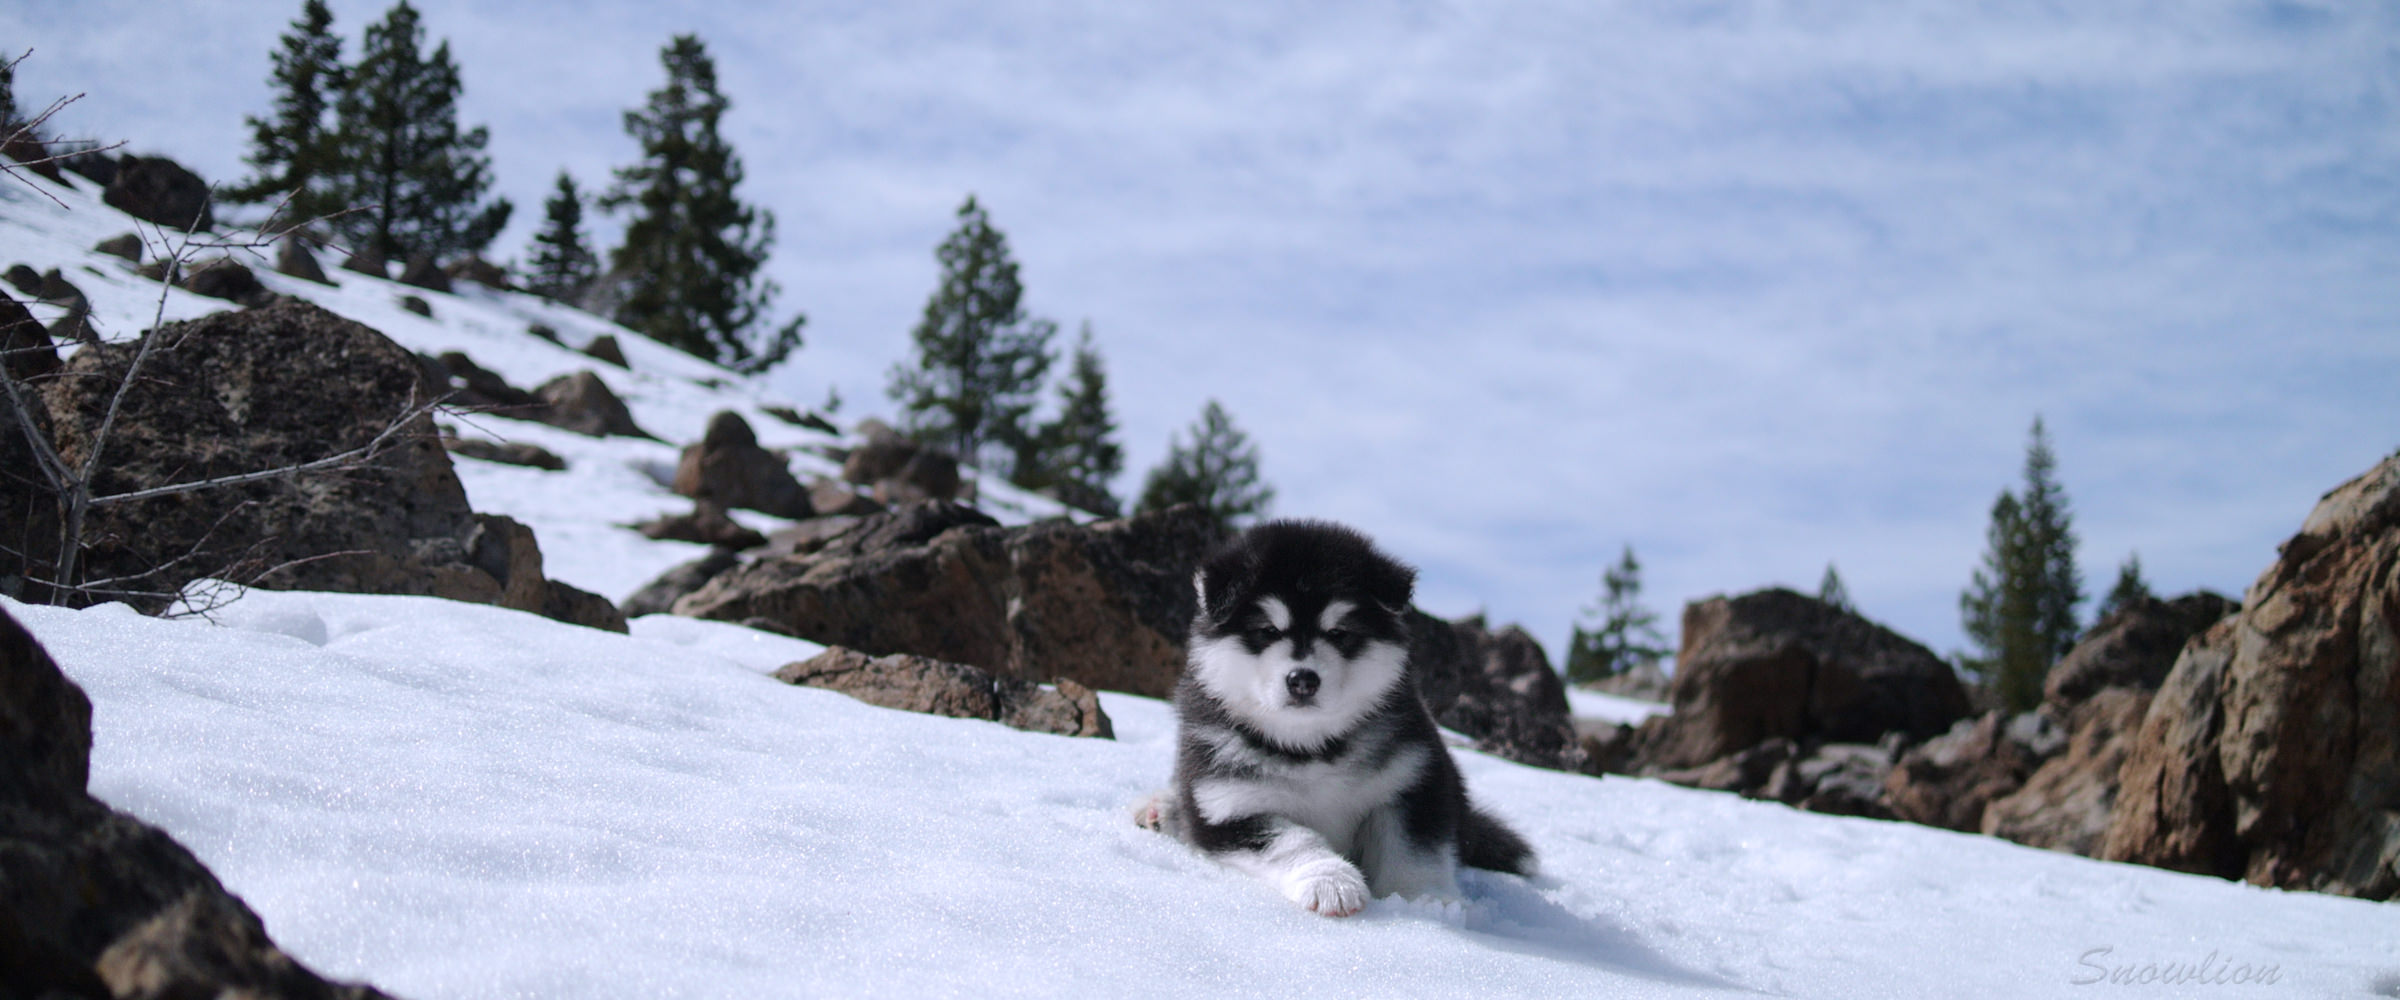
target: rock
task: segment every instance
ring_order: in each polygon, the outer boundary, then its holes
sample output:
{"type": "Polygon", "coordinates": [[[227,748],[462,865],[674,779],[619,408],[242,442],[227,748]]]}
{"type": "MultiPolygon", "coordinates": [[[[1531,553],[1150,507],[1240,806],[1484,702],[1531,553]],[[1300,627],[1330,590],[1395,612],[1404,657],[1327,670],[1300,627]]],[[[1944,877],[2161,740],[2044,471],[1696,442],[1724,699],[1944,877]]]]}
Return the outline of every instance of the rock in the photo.
{"type": "Polygon", "coordinates": [[[527,333],[538,338],[554,344],[561,344],[560,337],[556,329],[546,324],[534,323],[528,326],[527,333]]]}
{"type": "Polygon", "coordinates": [[[113,181],[120,168],[118,157],[98,150],[87,150],[67,156],[60,164],[68,171],[81,175],[103,189],[113,181]]]}
{"type": "Polygon", "coordinates": [[[5,273],[5,280],[21,294],[29,297],[40,298],[43,286],[42,275],[26,264],[17,263],[10,266],[5,273]]]}
{"type": "Polygon", "coordinates": [[[81,290],[66,279],[60,269],[52,268],[40,274],[40,284],[33,294],[43,301],[55,304],[65,304],[89,300],[81,290]]]}
{"type": "Polygon", "coordinates": [[[89,319],[91,310],[90,303],[79,295],[69,301],[67,310],[48,328],[48,335],[52,341],[73,341],[86,344],[96,343],[99,338],[89,319]]]}
{"type": "Polygon", "coordinates": [[[534,394],[544,407],[534,417],[541,422],[594,437],[612,436],[653,437],[636,425],[628,408],[596,374],[587,369],[552,379],[536,389],[534,394]]]}
{"type": "Polygon", "coordinates": [[[1184,636],[1195,609],[1190,576],[1216,535],[1198,511],[1175,510],[1090,525],[1050,523],[1005,530],[980,513],[954,504],[924,502],[868,518],[814,553],[779,559],[762,559],[730,570],[675,604],[676,613],[730,621],[766,619],[788,634],[879,655],[902,652],[979,667],[997,675],[1028,680],[1073,679],[1090,687],[1166,697],[1181,671],[1184,636]]]}
{"type": "Polygon", "coordinates": [[[673,515],[636,525],[636,530],[650,539],[684,541],[737,550],[753,548],[767,543],[765,536],[732,520],[723,507],[709,500],[695,500],[694,510],[687,514],[673,515]]]}
{"type": "Polygon", "coordinates": [[[1524,763],[1561,770],[1579,770],[1585,763],[1560,680],[1537,641],[1513,625],[1494,632],[1477,616],[1449,622],[1412,610],[1410,664],[1421,697],[1440,724],[1475,738],[1480,750],[1524,763]]]}
{"type": "Polygon", "coordinates": [[[408,311],[427,318],[432,318],[433,312],[429,302],[417,295],[410,294],[400,296],[398,302],[402,308],[408,311]]]}
{"type": "Polygon", "coordinates": [[[2239,605],[2221,596],[2201,590],[2169,602],[2147,597],[2131,603],[2091,627],[2077,644],[2051,668],[2044,685],[2045,703],[2063,717],[2075,706],[2106,687],[2125,687],[2154,692],[2160,685],[2184,644],[2214,623],[2239,610],[2239,605]]]}
{"type": "Polygon", "coordinates": [[[524,442],[496,442],[480,439],[465,439],[446,435],[441,442],[450,453],[486,461],[542,469],[546,471],[564,471],[567,463],[555,454],[539,446],[524,442]]]}
{"type": "Polygon", "coordinates": [[[2015,792],[1991,800],[1982,812],[1980,831],[2027,845],[2089,856],[2096,850],[2108,824],[2118,792],[2118,776],[2153,694],[2133,687],[2105,687],[2076,705],[2064,728],[2073,734],[2065,752],[2043,762],[2015,792]]]}
{"type": "Polygon", "coordinates": [[[1671,783],[1699,789],[1735,792],[1759,798],[1779,769],[1785,768],[1798,754],[1797,745],[1789,738],[1775,737],[1694,767],[1661,771],[1654,776],[1671,783]]]}
{"type": "Polygon", "coordinates": [[[453,290],[448,276],[435,262],[430,254],[419,253],[410,257],[402,271],[399,282],[415,287],[448,294],[453,290]]]}
{"type": "Polygon", "coordinates": [[[629,633],[626,615],[606,598],[555,580],[549,580],[538,613],[554,620],[622,634],[629,633]]]}
{"type": "Polygon", "coordinates": [[[2047,718],[2031,712],[2012,719],[1996,711],[1958,722],[1947,732],[1905,751],[1883,779],[1883,797],[1890,814],[1904,820],[1966,832],[1981,831],[1989,803],[2017,791],[2058,745],[2047,718]]]}
{"type": "Polygon", "coordinates": [[[181,284],[186,289],[196,294],[234,302],[250,307],[260,306],[271,300],[272,294],[247,266],[230,258],[218,258],[196,264],[186,272],[181,284]]]}
{"type": "Polygon", "coordinates": [[[0,154],[17,161],[35,174],[57,184],[65,184],[58,160],[53,160],[46,144],[34,137],[31,130],[20,129],[20,122],[8,121],[0,131],[0,154]]]}
{"type": "Polygon", "coordinates": [[[1671,699],[1671,683],[1657,661],[1644,661],[1636,664],[1618,673],[1594,682],[1588,686],[1591,690],[1637,700],[1664,703],[1671,699]]]}
{"type": "Polygon", "coordinates": [[[128,232],[101,241],[92,248],[96,251],[116,256],[136,264],[140,264],[145,248],[143,241],[137,234],[128,232]]]}
{"type": "Polygon", "coordinates": [[[623,369],[630,369],[615,336],[604,334],[593,339],[582,351],[585,355],[623,369]]]}
{"type": "Polygon", "coordinates": [[[861,515],[818,515],[770,533],[765,546],[758,554],[761,558],[783,558],[817,552],[854,530],[865,520],[861,515]]]}
{"type": "Polygon", "coordinates": [[[452,281],[471,281],[497,290],[511,290],[513,286],[506,269],[477,255],[470,255],[444,267],[443,272],[452,281]]]}
{"type": "Polygon", "coordinates": [[[0,980],[11,997],[304,997],[353,1000],[384,997],[370,987],[329,983],[274,946],[258,918],[189,852],[165,833],[90,797],[86,787],[91,739],[89,701],[14,618],[0,608],[0,859],[0,980]]]}
{"type": "Polygon", "coordinates": [[[2380,899],[2400,896],[2400,454],[2327,494],[2244,597],[2242,612],[2212,627],[2184,649],[2143,719],[2100,850],[2101,856],[2243,879],[2258,884],[2380,899]]]}
{"type": "Polygon", "coordinates": [[[384,254],[378,249],[371,247],[362,247],[352,251],[339,265],[342,269],[379,278],[389,278],[388,262],[384,254]]]}
{"type": "Polygon", "coordinates": [[[813,478],[808,488],[810,506],[817,516],[862,516],[881,512],[887,508],[872,498],[859,493],[848,484],[821,476],[813,478]]]}
{"type": "Polygon", "coordinates": [[[289,276],[330,286],[334,284],[328,277],[305,240],[296,234],[287,236],[280,242],[276,267],[278,272],[289,276]]]}
{"type": "MultiPolygon", "coordinates": [[[[46,376],[56,371],[60,364],[51,335],[23,306],[4,294],[0,294],[0,370],[22,382],[46,376]]],[[[13,467],[31,469],[30,465],[13,467]]]]}
{"type": "Polygon", "coordinates": [[[1113,738],[1113,728],[1093,691],[1071,680],[1062,679],[1051,689],[1029,681],[994,676],[974,667],[903,654],[875,657],[835,645],[813,659],[785,665],[774,676],[789,683],[838,691],[877,706],[952,717],[996,721],[1016,728],[1072,736],[1113,738]]]}
{"type": "Polygon", "coordinates": [[[486,412],[496,412],[503,415],[530,418],[546,404],[532,393],[508,384],[500,375],[483,368],[462,352],[448,351],[439,356],[435,363],[446,373],[451,405],[486,412]]]}
{"type": "Polygon", "coordinates": [[[1629,773],[1634,763],[1637,728],[1628,724],[1577,716],[1570,719],[1581,754],[1583,773],[1595,775],[1629,773]]]}
{"type": "Polygon", "coordinates": [[[1891,818],[1892,813],[1884,799],[1884,785],[1894,764],[1888,746],[1853,744],[1827,744],[1789,766],[1790,787],[1775,797],[1808,811],[1832,815],[1891,818]]]}
{"type": "Polygon", "coordinates": [[[1668,770],[1694,767],[1775,737],[1799,741],[1871,743],[1896,730],[1916,740],[1939,734],[1967,712],[1967,695],[1949,666],[1925,648],[1855,614],[1779,587],[1733,598],[1719,597],[1686,605],[1672,693],[1674,713],[1644,723],[1642,741],[1646,766],[1668,770]]]}
{"type": "Polygon", "coordinates": [[[869,422],[874,430],[865,442],[850,451],[843,465],[843,480],[871,487],[877,500],[893,505],[927,499],[949,500],[958,498],[960,486],[957,459],[946,452],[901,438],[877,422],[869,422]]]}
{"type": "Polygon", "coordinates": [[[103,192],[103,202],[135,217],[177,232],[213,229],[210,189],[199,177],[168,158],[129,156],[120,159],[116,174],[103,192]]]}
{"type": "Polygon", "coordinates": [[[629,618],[668,613],[678,599],[699,589],[712,579],[739,564],[741,558],[730,550],[712,550],[707,556],[673,567],[626,599],[622,606],[624,614],[629,618]]]}
{"type": "Polygon", "coordinates": [[[749,424],[733,411],[720,411],[710,419],[701,442],[683,449],[671,488],[679,494],[732,507],[742,507],[785,518],[806,518],[816,513],[809,492],[800,486],[782,455],[760,447],[749,424]]]}
{"type": "MultiPolygon", "coordinates": [[[[402,423],[383,451],[353,468],[316,475],[288,476],[95,508],[86,525],[88,579],[121,577],[136,606],[158,607],[181,585],[203,575],[276,588],[431,595],[540,612],[551,598],[537,543],[523,524],[473,512],[428,417],[420,412],[402,423]]],[[[363,446],[428,397],[414,356],[366,327],[301,301],[285,299],[261,309],[219,313],[152,331],[174,347],[153,352],[128,392],[96,484],[99,495],[291,466],[363,446]]],[[[43,388],[62,457],[79,462],[137,343],[85,346],[65,366],[79,377],[56,379],[43,388]]]]}

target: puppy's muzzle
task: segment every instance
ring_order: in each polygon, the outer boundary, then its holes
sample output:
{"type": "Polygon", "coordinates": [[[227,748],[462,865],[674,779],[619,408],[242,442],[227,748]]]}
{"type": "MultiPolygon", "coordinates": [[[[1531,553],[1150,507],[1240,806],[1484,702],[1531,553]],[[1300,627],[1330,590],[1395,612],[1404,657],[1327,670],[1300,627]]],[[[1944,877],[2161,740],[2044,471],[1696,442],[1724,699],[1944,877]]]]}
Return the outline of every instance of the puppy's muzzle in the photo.
{"type": "Polygon", "coordinates": [[[1293,668],[1285,677],[1285,685],[1295,703],[1305,703],[1311,700],[1321,687],[1321,679],[1317,672],[1308,668],[1293,668]]]}

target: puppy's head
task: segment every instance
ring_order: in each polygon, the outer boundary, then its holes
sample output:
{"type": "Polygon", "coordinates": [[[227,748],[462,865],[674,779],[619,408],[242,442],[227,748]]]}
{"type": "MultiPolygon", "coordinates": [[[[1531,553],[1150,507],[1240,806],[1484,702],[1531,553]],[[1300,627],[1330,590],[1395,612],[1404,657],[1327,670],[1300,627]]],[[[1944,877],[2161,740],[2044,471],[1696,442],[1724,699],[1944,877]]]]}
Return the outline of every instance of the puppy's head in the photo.
{"type": "Polygon", "coordinates": [[[1193,624],[1189,657],[1195,680],[1239,717],[1282,746],[1303,752],[1318,749],[1382,703],[1405,678],[1408,638],[1404,615],[1413,590],[1414,570],[1379,552],[1366,537],[1339,525],[1307,521],[1275,521],[1251,529],[1224,546],[1204,564],[1196,579],[1200,607],[1193,624]]]}

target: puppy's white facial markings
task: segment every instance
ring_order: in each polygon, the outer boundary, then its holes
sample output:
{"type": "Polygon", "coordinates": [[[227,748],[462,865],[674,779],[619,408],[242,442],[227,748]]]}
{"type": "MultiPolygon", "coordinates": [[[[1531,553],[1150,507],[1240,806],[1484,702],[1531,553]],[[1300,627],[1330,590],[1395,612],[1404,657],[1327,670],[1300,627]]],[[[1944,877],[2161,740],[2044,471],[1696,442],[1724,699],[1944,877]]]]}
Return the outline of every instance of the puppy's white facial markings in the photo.
{"type": "Polygon", "coordinates": [[[1288,607],[1281,599],[1271,596],[1259,598],[1257,603],[1260,610],[1268,619],[1270,624],[1279,632],[1288,632],[1292,623],[1292,615],[1288,607]]]}
{"type": "Polygon", "coordinates": [[[1318,626],[1321,631],[1329,632],[1339,628],[1342,621],[1356,606],[1350,602],[1345,600],[1335,600],[1328,603],[1319,616],[1318,626]]]}

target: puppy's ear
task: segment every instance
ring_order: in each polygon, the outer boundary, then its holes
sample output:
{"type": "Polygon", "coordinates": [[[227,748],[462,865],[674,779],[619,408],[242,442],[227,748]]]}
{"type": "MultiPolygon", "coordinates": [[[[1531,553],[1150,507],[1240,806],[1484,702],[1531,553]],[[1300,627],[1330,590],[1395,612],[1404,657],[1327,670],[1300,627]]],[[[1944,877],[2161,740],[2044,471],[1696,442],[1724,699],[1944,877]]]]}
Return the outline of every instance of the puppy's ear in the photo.
{"type": "Polygon", "coordinates": [[[1415,568],[1393,561],[1382,565],[1370,583],[1370,595],[1380,604],[1396,615],[1405,612],[1413,600],[1413,586],[1416,575],[1415,568]]]}

